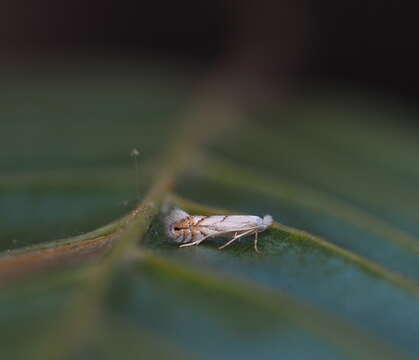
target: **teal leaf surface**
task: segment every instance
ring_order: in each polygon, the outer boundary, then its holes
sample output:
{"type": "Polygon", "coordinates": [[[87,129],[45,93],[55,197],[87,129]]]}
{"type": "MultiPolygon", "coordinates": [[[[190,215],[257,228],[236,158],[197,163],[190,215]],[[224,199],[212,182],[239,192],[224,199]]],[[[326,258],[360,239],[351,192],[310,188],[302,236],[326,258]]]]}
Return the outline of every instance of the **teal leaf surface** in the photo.
{"type": "Polygon", "coordinates": [[[168,75],[165,80],[154,71],[141,71],[133,67],[117,73],[115,69],[100,68],[90,72],[88,67],[76,74],[51,71],[22,78],[10,75],[2,86],[9,89],[1,102],[0,205],[1,228],[0,239],[0,325],[0,354],[6,359],[132,359],[145,358],[168,359],[413,359],[419,357],[419,205],[418,131],[408,121],[412,113],[403,108],[389,110],[383,103],[324,101],[325,97],[302,99],[281,109],[271,103],[249,107],[217,94],[199,93],[198,101],[186,79],[168,75]],[[261,254],[254,252],[253,237],[246,237],[219,251],[226,238],[210,238],[197,247],[179,248],[166,234],[162,209],[168,200],[194,215],[235,214],[272,215],[276,223],[258,236],[261,254]],[[140,149],[136,164],[130,154],[133,148],[140,149]]]}

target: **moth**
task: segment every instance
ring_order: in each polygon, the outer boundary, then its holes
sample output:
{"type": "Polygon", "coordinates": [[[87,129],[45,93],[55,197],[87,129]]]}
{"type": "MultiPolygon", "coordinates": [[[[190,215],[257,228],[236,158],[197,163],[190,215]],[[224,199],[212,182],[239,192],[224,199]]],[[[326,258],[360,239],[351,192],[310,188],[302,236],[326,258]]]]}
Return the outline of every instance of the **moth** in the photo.
{"type": "Polygon", "coordinates": [[[257,216],[233,215],[217,216],[197,216],[191,215],[176,207],[166,218],[167,234],[171,238],[182,247],[189,247],[198,245],[210,237],[231,237],[231,239],[218,248],[223,249],[237,240],[242,237],[253,234],[255,235],[254,246],[256,252],[260,252],[257,245],[258,241],[258,233],[263,231],[273,224],[273,219],[270,215],[266,215],[262,218],[257,216]]]}

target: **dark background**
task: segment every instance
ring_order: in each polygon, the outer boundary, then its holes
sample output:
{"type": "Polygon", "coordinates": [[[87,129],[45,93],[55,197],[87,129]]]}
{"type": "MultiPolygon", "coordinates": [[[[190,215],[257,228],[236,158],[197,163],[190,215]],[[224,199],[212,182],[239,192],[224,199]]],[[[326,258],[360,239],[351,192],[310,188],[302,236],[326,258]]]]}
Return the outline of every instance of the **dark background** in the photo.
{"type": "Polygon", "coordinates": [[[109,59],[123,58],[172,63],[184,68],[207,70],[226,57],[244,58],[248,68],[261,69],[266,79],[276,86],[291,82],[302,86],[326,84],[357,88],[385,95],[391,95],[415,104],[419,92],[418,17],[418,5],[412,1],[306,1],[302,0],[290,1],[138,1],[82,0],[65,1],[7,1],[0,5],[0,42],[4,62],[18,62],[29,63],[41,59],[68,59],[87,56],[109,59]]]}

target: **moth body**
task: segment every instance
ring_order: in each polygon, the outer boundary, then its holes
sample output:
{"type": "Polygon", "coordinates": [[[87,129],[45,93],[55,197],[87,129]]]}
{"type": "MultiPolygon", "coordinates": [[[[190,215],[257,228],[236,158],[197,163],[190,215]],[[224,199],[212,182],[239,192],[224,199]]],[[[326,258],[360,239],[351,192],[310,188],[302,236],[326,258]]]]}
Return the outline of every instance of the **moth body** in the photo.
{"type": "Polygon", "coordinates": [[[231,237],[233,238],[219,248],[222,249],[241,237],[253,234],[255,234],[255,250],[258,251],[257,244],[257,237],[258,233],[263,231],[273,223],[272,217],[269,214],[262,218],[257,216],[234,215],[216,216],[193,216],[180,209],[174,209],[171,214],[167,217],[166,222],[168,236],[172,238],[177,243],[181,244],[180,247],[185,247],[197,245],[206,239],[212,237],[231,237]]]}

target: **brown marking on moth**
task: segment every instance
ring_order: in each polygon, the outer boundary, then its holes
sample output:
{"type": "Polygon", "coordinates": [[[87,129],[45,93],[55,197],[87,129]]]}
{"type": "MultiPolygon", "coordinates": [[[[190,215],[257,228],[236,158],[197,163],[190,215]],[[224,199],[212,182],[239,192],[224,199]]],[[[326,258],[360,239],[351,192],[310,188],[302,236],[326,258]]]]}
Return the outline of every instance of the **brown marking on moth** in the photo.
{"type": "Polygon", "coordinates": [[[199,238],[200,234],[202,234],[202,233],[199,229],[198,231],[194,230],[191,230],[192,236],[192,240],[197,240],[195,239],[199,238]]]}
{"type": "Polygon", "coordinates": [[[195,226],[198,226],[201,222],[207,218],[206,216],[203,216],[201,219],[196,222],[195,226]]]}
{"type": "Polygon", "coordinates": [[[207,217],[203,217],[203,218],[196,221],[194,216],[188,216],[188,217],[173,225],[173,231],[177,238],[178,237],[179,237],[182,233],[184,241],[189,237],[192,232],[192,237],[196,236],[194,234],[201,232],[202,234],[201,228],[199,225],[201,221],[202,221],[207,217]]]}
{"type": "Polygon", "coordinates": [[[208,235],[201,229],[199,231],[201,235],[205,237],[206,236],[208,235]]]}

